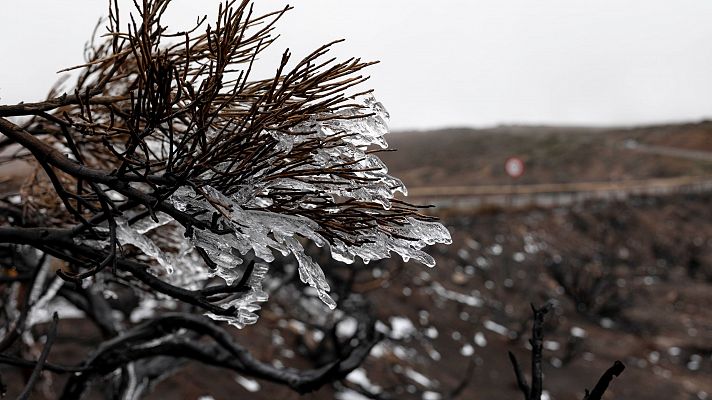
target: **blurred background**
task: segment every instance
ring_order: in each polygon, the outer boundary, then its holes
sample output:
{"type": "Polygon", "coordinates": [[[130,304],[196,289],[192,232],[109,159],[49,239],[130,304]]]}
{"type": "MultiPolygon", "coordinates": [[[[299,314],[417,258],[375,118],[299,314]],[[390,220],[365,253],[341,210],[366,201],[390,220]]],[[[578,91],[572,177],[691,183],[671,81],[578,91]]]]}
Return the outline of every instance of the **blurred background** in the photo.
{"type": "MultiPolygon", "coordinates": [[[[371,300],[387,339],[376,347],[364,366],[351,374],[343,385],[304,396],[308,398],[509,399],[519,395],[506,353],[512,350],[526,366],[532,303],[539,305],[550,299],[557,305],[545,324],[545,394],[548,399],[580,398],[614,360],[620,359],[629,367],[608,392],[607,399],[708,399],[712,394],[712,129],[712,38],[712,2],[700,0],[662,1],[507,0],[487,1],[364,0],[359,2],[302,0],[282,19],[278,30],[283,36],[258,64],[256,75],[268,77],[286,47],[297,60],[331,39],[348,39],[333,51],[336,58],[356,56],[382,62],[370,68],[370,85],[391,114],[391,152],[381,155],[392,173],[408,185],[411,202],[437,206],[427,212],[437,214],[453,233],[454,244],[430,249],[439,262],[434,270],[393,260],[360,267],[354,290],[371,300]]],[[[9,55],[0,61],[0,103],[42,100],[58,77],[56,71],[82,62],[82,46],[107,8],[104,1],[3,1],[0,5],[0,54],[9,55]]],[[[213,398],[294,398],[288,389],[195,365],[158,385],[151,398],[197,398],[210,392],[213,398]]],[[[268,303],[259,323],[237,334],[261,346],[261,356],[294,366],[308,365],[306,353],[287,349],[309,348],[309,326],[284,316],[285,305],[276,300],[268,303]]],[[[217,7],[215,1],[176,0],[167,25],[178,30],[217,7]]],[[[286,1],[258,1],[257,11],[280,9],[286,1]]],[[[65,346],[69,358],[75,348],[65,346]]]]}

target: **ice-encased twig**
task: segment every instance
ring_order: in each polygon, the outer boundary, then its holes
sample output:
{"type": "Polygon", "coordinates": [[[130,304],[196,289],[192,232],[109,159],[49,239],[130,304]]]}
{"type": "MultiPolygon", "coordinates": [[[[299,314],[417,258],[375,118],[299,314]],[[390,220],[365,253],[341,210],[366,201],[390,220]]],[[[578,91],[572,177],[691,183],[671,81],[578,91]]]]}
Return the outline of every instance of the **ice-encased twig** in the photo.
{"type": "MultiPolygon", "coordinates": [[[[384,209],[389,209],[396,192],[408,193],[400,180],[389,175],[386,165],[376,156],[366,152],[368,146],[375,145],[386,148],[387,144],[383,136],[388,132],[386,122],[389,116],[382,105],[370,95],[362,99],[362,107],[345,108],[334,115],[313,118],[292,128],[290,132],[265,131],[264,135],[269,135],[277,141],[275,159],[288,156],[299,143],[339,139],[314,150],[310,160],[291,171],[338,168],[347,164],[359,181],[333,176],[308,175],[311,179],[282,178],[262,181],[259,175],[228,197],[212,186],[202,186],[202,196],[189,187],[182,187],[170,198],[177,209],[209,209],[217,205],[234,233],[219,235],[206,231],[196,231],[192,239],[195,245],[204,249],[218,265],[218,275],[230,283],[237,279],[239,260],[231,249],[243,255],[252,250],[258,258],[268,262],[275,260],[272,252],[276,250],[285,255],[290,253],[298,260],[300,280],[316,289],[319,298],[333,309],[336,304],[328,294],[329,286],[319,265],[308,256],[298,238],[306,238],[320,246],[329,245],[333,259],[350,264],[357,256],[366,262],[389,257],[392,251],[398,254],[405,260],[413,259],[429,266],[435,266],[435,260],[421,249],[427,245],[451,242],[449,232],[440,223],[423,221],[408,216],[401,225],[378,226],[366,231],[362,228],[351,236],[345,232],[343,239],[333,238],[329,242],[319,231],[319,224],[306,216],[281,214],[269,211],[271,202],[260,200],[259,194],[275,190],[291,190],[316,193],[380,204],[384,209]]],[[[308,202],[302,205],[308,210],[308,202]]],[[[277,176],[281,171],[272,171],[277,176]]]]}
{"type": "Polygon", "coordinates": [[[133,227],[129,226],[128,221],[123,218],[116,218],[116,232],[117,240],[123,245],[130,244],[140,249],[145,254],[156,260],[164,269],[168,274],[172,274],[174,270],[173,265],[163,251],[149,238],[133,227]]]}
{"type": "Polygon", "coordinates": [[[221,321],[225,321],[238,328],[243,328],[244,326],[256,323],[258,316],[254,312],[261,308],[258,303],[267,301],[268,297],[267,293],[262,288],[262,282],[265,278],[268,271],[268,265],[261,263],[256,263],[248,280],[247,284],[250,288],[249,292],[239,296],[238,298],[231,300],[224,304],[226,307],[235,307],[236,311],[234,316],[228,316],[206,313],[206,315],[215,320],[221,321]]]}
{"type": "MultiPolygon", "coordinates": [[[[280,175],[287,170],[255,171],[249,179],[230,189],[230,195],[205,183],[197,189],[188,185],[178,188],[168,199],[176,209],[194,214],[195,218],[210,222],[216,210],[223,232],[195,229],[188,240],[181,234],[173,235],[173,246],[180,249],[179,254],[167,254],[145,234],[173,221],[168,215],[158,213],[158,222],[146,217],[129,226],[126,220],[117,218],[117,236],[120,244],[132,244],[154,259],[169,272],[176,272],[163,278],[185,287],[198,288],[211,276],[218,276],[230,285],[242,277],[244,256],[251,252],[260,260],[272,263],[275,250],[285,256],[291,254],[297,259],[300,279],[315,289],[319,298],[333,310],[337,304],[329,295],[330,288],[322,269],[305,251],[302,241],[307,239],[320,247],[329,246],[333,260],[351,264],[357,257],[366,262],[390,257],[392,251],[407,261],[411,259],[432,267],[436,261],[421,249],[428,245],[451,242],[450,234],[441,224],[417,219],[410,216],[388,224],[364,224],[351,232],[343,231],[327,239],[320,223],[308,216],[317,201],[327,198],[333,201],[333,212],[339,212],[339,204],[335,199],[349,199],[368,204],[377,204],[384,210],[390,210],[396,192],[407,193],[404,183],[388,174],[387,166],[374,154],[368,152],[369,146],[387,147],[386,139],[388,114],[381,104],[369,95],[362,99],[361,106],[342,109],[328,116],[316,116],[285,131],[262,131],[277,142],[272,155],[274,165],[305,143],[319,143],[297,167],[290,166],[285,178],[280,175]],[[273,203],[268,194],[275,191],[296,191],[303,193],[302,202],[294,205],[296,211],[289,214],[270,210],[273,203]],[[215,265],[215,270],[206,272],[198,267],[194,247],[201,248],[215,265]],[[332,175],[328,171],[348,168],[349,174],[332,175]]],[[[267,271],[266,265],[259,264],[249,282],[250,292],[224,305],[237,307],[235,315],[227,316],[210,314],[211,318],[226,321],[239,327],[255,322],[258,305],[254,304],[267,299],[260,285],[267,271]]],[[[200,175],[207,183],[217,172],[200,175]]],[[[332,212],[329,207],[322,207],[324,214],[332,212]]]]}

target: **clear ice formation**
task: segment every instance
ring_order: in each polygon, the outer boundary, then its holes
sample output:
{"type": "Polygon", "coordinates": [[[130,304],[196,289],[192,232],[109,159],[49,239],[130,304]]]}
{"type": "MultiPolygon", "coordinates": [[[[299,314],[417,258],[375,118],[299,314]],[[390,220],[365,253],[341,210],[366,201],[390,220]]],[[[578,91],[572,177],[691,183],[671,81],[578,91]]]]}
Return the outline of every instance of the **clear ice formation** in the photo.
{"type": "Polygon", "coordinates": [[[253,312],[260,309],[258,303],[267,301],[268,297],[267,293],[262,288],[262,282],[265,278],[268,271],[268,265],[261,263],[256,263],[248,280],[247,284],[250,288],[249,292],[223,304],[228,307],[235,307],[236,311],[234,316],[227,316],[208,313],[206,315],[211,318],[218,321],[225,321],[234,326],[241,329],[245,326],[256,323],[259,316],[253,312]]]}
{"type": "MultiPolygon", "coordinates": [[[[173,266],[164,252],[149,238],[144,234],[149,231],[140,228],[130,227],[127,220],[123,218],[116,218],[116,234],[118,242],[123,245],[132,245],[140,249],[143,253],[156,260],[165,270],[169,274],[173,274],[173,266]]],[[[149,217],[141,221],[142,225],[148,224],[148,222],[143,222],[147,219],[151,221],[149,217]]]]}
{"type": "MultiPolygon", "coordinates": [[[[382,105],[370,94],[362,97],[360,105],[342,109],[327,116],[317,116],[292,128],[287,132],[263,131],[276,142],[270,165],[284,165],[277,162],[288,157],[294,149],[305,142],[319,143],[311,153],[308,162],[271,172],[269,176],[278,176],[288,168],[292,177],[268,178],[263,170],[253,174],[250,181],[228,196],[212,186],[202,186],[198,193],[190,186],[180,187],[168,200],[180,211],[211,210],[196,217],[208,221],[218,211],[221,224],[233,232],[221,234],[196,228],[189,239],[183,238],[182,231],[172,236],[181,249],[177,255],[165,253],[145,234],[172,221],[167,215],[161,214],[155,223],[149,216],[129,227],[127,220],[117,220],[117,236],[121,244],[132,244],[164,268],[165,279],[183,286],[194,286],[211,275],[219,276],[231,285],[240,277],[245,256],[251,251],[257,259],[267,263],[274,261],[274,250],[285,256],[291,254],[296,258],[301,281],[315,289],[319,298],[332,310],[337,304],[329,295],[330,287],[321,268],[305,251],[300,238],[314,242],[318,247],[329,246],[332,258],[342,263],[353,263],[357,256],[365,262],[389,257],[392,251],[398,254],[406,261],[412,259],[431,267],[435,265],[435,260],[421,249],[426,246],[441,243],[451,243],[450,234],[442,224],[407,217],[398,223],[361,228],[328,240],[319,232],[323,231],[318,222],[307,217],[308,213],[299,214],[300,209],[308,210],[315,207],[309,200],[309,193],[316,199],[330,198],[334,204],[333,212],[339,212],[337,200],[351,199],[380,205],[384,210],[389,210],[396,192],[408,193],[400,180],[389,175],[386,165],[376,156],[368,153],[368,148],[374,146],[386,148],[387,122],[389,115],[382,105]],[[296,190],[307,194],[291,214],[269,211],[272,201],[267,194],[274,191],[296,190]],[[218,267],[207,273],[197,271],[194,247],[200,247],[218,267]],[[349,168],[351,179],[324,172],[316,175],[312,172],[349,168]]],[[[266,264],[257,263],[248,283],[251,291],[223,305],[236,307],[236,315],[227,317],[207,313],[213,319],[226,321],[240,328],[257,320],[258,303],[268,299],[261,283],[267,272],[266,264]]],[[[201,177],[210,180],[211,175],[201,177]]]]}

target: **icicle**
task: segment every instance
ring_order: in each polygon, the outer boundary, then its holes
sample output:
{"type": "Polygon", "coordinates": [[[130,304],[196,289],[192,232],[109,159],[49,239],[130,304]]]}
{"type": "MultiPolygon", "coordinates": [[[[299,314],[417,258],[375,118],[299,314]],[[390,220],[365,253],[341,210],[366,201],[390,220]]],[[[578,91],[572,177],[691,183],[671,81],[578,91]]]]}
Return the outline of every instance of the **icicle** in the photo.
{"type": "Polygon", "coordinates": [[[165,225],[173,221],[173,218],[167,214],[160,212],[156,214],[158,221],[154,221],[151,217],[146,217],[138,221],[131,226],[137,233],[141,234],[145,234],[157,228],[165,225]]]}
{"type": "Polygon", "coordinates": [[[116,230],[117,240],[123,245],[132,245],[138,248],[145,254],[156,260],[165,270],[169,274],[173,274],[173,266],[164,253],[152,240],[140,233],[135,228],[128,226],[128,221],[122,218],[116,218],[116,230]]]}
{"type": "Polygon", "coordinates": [[[248,279],[247,285],[250,287],[250,291],[236,299],[228,302],[223,306],[227,308],[234,307],[236,311],[234,316],[217,315],[212,313],[205,314],[214,320],[225,321],[234,326],[241,329],[248,325],[253,324],[257,321],[258,317],[254,312],[261,308],[258,303],[267,301],[268,297],[267,293],[262,289],[262,282],[265,278],[268,271],[268,265],[256,262],[251,275],[248,279]]]}
{"type": "Polygon", "coordinates": [[[330,287],[319,265],[312,260],[309,256],[305,254],[302,246],[297,240],[292,237],[288,237],[283,239],[297,259],[299,267],[298,270],[301,281],[308,284],[317,290],[318,297],[332,310],[336,308],[336,303],[328,294],[330,287]]]}

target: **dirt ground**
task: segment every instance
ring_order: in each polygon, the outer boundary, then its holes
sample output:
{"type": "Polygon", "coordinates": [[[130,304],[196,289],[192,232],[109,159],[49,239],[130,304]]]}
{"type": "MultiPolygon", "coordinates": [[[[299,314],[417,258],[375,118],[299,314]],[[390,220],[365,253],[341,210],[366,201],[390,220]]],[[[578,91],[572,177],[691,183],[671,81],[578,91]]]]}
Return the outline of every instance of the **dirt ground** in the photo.
{"type": "MultiPolygon", "coordinates": [[[[367,383],[382,388],[381,398],[414,399],[444,398],[459,384],[467,382],[458,399],[510,399],[519,397],[506,351],[513,351],[528,371],[529,303],[541,304],[550,298],[556,305],[545,324],[545,391],[549,399],[582,398],[584,390],[593,386],[602,372],[618,359],[628,367],[609,389],[606,399],[706,399],[712,392],[712,226],[711,194],[682,197],[637,199],[627,203],[588,203],[572,209],[491,210],[476,214],[443,216],[453,234],[454,244],[433,249],[439,264],[433,269],[397,261],[370,266],[379,283],[362,292],[371,299],[388,339],[376,347],[362,369],[367,383]]],[[[197,399],[210,393],[215,399],[250,399],[299,398],[288,389],[258,381],[259,392],[235,374],[190,362],[184,369],[159,383],[148,399],[197,399]]],[[[310,366],[299,354],[299,334],[282,322],[269,304],[258,324],[235,333],[241,342],[250,343],[259,359],[278,359],[287,366],[310,366]],[[284,338],[276,346],[275,336],[284,338]]],[[[64,322],[50,360],[63,363],[78,361],[98,341],[97,333],[87,326],[64,322]]],[[[328,387],[303,397],[307,399],[353,398],[338,393],[343,387],[328,387]]],[[[16,371],[4,368],[3,373],[10,384],[10,399],[22,377],[16,371]]],[[[50,392],[61,383],[61,378],[52,385],[44,384],[50,392]]],[[[349,381],[365,382],[354,376],[349,381]]]]}

